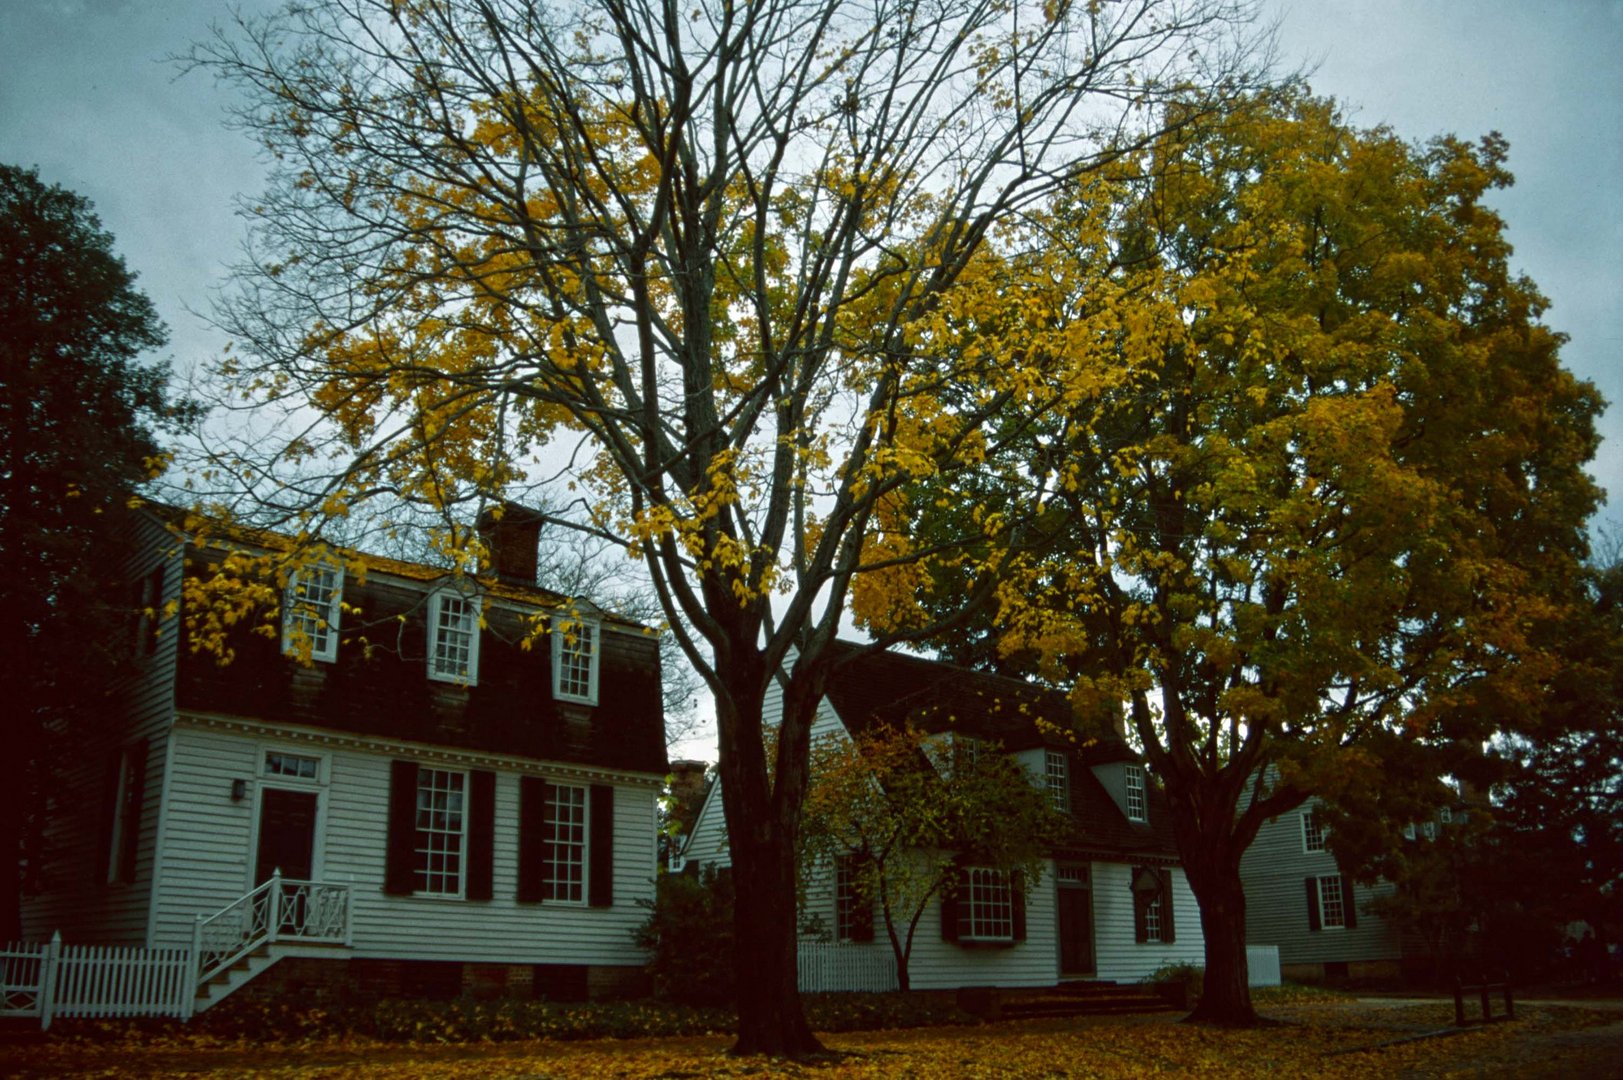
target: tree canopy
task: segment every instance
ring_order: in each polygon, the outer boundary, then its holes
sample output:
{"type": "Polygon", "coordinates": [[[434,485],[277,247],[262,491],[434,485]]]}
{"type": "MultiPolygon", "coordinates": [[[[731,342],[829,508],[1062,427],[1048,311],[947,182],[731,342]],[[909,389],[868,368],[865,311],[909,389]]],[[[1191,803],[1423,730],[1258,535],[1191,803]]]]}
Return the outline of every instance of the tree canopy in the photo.
{"type": "MultiPolygon", "coordinates": [[[[1534,705],[1558,662],[1543,631],[1569,617],[1596,489],[1582,468],[1594,451],[1598,394],[1559,365],[1560,336],[1540,321],[1546,304],[1532,283],[1511,273],[1503,225],[1486,200],[1510,181],[1502,138],[1409,145],[1388,131],[1352,128],[1329,103],[1289,90],[1252,98],[1212,121],[1173,126],[1128,167],[1052,202],[1038,220],[1050,243],[1022,272],[1042,317],[1100,357],[1104,378],[1044,417],[1009,416],[1024,431],[978,475],[972,504],[1027,515],[1050,542],[1020,552],[986,543],[977,560],[1002,566],[996,613],[945,644],[1069,687],[1079,717],[1124,710],[1172,804],[1182,860],[1202,910],[1208,961],[1202,1015],[1221,1021],[1249,1021],[1238,861],[1262,822],[1305,801],[1379,781],[1383,752],[1407,745],[1480,742],[1534,705]]],[[[955,502],[927,483],[915,488],[897,529],[917,543],[957,527],[955,502]]],[[[932,619],[954,604],[975,564],[957,556],[932,560],[913,577],[932,619]]],[[[859,615],[888,626],[911,599],[894,592],[859,615]]]]}
{"type": "MultiPolygon", "coordinates": [[[[258,255],[220,319],[241,345],[221,372],[259,407],[281,403],[310,429],[280,444],[222,446],[214,464],[310,533],[379,495],[444,514],[443,545],[476,571],[482,554],[457,508],[519,491],[553,470],[578,500],[558,520],[611,538],[644,563],[674,633],[716,700],[725,809],[734,861],[740,952],[740,1051],[798,1053],[817,1047],[794,996],[794,849],[807,776],[809,726],[845,601],[865,575],[916,557],[871,542],[870,528],[907,481],[970,469],[998,448],[993,418],[1012,400],[1031,410],[1055,385],[1018,356],[1018,341],[960,349],[957,334],[999,301],[997,260],[981,257],[997,230],[1069,178],[1099,169],[1151,138],[1165,120],[1159,104],[1194,87],[1231,92],[1250,80],[1245,0],[1133,0],[1116,4],[774,0],[766,3],[488,0],[339,0],[243,23],[194,58],[247,93],[243,122],[279,165],[255,212],[258,255]],[[761,700],[794,649],[772,767],[761,731],[761,700]]],[[[979,534],[1009,533],[1017,520],[986,519],[979,534]]]]}
{"type": "Polygon", "coordinates": [[[166,394],[168,369],[141,356],[166,343],[165,329],[86,200],[16,166],[0,165],[0,367],[0,556],[8,570],[0,581],[0,652],[6,659],[0,679],[10,741],[0,772],[0,843],[19,868],[0,891],[0,935],[20,936],[17,907],[22,873],[37,879],[47,860],[38,827],[55,766],[107,713],[103,697],[128,653],[127,590],[118,576],[118,520],[132,494],[164,467],[157,431],[185,417],[166,394]]]}

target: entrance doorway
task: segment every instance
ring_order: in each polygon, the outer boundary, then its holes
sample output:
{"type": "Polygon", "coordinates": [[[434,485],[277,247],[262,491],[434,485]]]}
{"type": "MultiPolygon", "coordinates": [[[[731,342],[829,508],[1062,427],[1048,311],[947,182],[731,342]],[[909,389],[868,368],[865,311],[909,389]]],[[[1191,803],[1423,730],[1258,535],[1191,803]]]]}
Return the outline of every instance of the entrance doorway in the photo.
{"type": "Polygon", "coordinates": [[[1062,864],[1056,868],[1060,973],[1062,977],[1092,976],[1096,971],[1092,917],[1090,867],[1086,864],[1062,864]]]}
{"type": "Polygon", "coordinates": [[[254,882],[256,886],[267,881],[278,868],[284,879],[307,881],[313,878],[313,861],[318,795],[314,792],[264,788],[261,793],[261,806],[254,882]]]}

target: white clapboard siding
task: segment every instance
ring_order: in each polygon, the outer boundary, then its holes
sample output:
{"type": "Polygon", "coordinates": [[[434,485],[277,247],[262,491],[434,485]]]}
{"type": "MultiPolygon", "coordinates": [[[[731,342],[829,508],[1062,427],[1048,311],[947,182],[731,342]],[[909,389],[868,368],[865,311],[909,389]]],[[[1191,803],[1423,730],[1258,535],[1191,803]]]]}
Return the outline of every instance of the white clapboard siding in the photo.
{"type": "MultiPolygon", "coordinates": [[[[316,877],[353,888],[353,956],[514,963],[633,965],[643,960],[630,935],[648,916],[638,899],[652,899],[655,855],[654,803],[659,787],[652,779],[626,778],[615,786],[614,906],[517,903],[519,772],[496,770],[493,899],[489,901],[394,896],[383,893],[391,755],[289,742],[283,749],[323,757],[325,782],[305,787],[319,792],[316,877]]],[[[246,891],[250,883],[255,789],[278,781],[253,779],[249,797],[236,804],[228,797],[233,777],[253,777],[264,750],[279,744],[221,731],[188,729],[178,728],[174,785],[176,804],[167,832],[167,883],[161,895],[160,938],[176,942],[189,933],[195,913],[215,911],[246,891]]],[[[459,767],[436,759],[434,767],[459,767]]]]}
{"type": "Polygon", "coordinates": [[[1310,928],[1305,878],[1339,874],[1335,858],[1328,852],[1304,851],[1301,817],[1315,802],[1266,822],[1241,860],[1241,875],[1247,898],[1247,941],[1253,944],[1278,946],[1282,965],[1353,961],[1398,960],[1402,954],[1401,935],[1381,918],[1364,910],[1374,897],[1392,890],[1388,883],[1371,888],[1357,884],[1353,891],[1358,926],[1351,928],[1328,928],[1314,931],[1310,928]]]}
{"type": "Polygon", "coordinates": [[[1102,980],[1137,983],[1166,964],[1204,965],[1204,946],[1199,909],[1181,868],[1171,868],[1175,942],[1136,942],[1131,884],[1133,865],[1110,862],[1093,862],[1092,867],[1092,899],[1095,933],[1096,977],[1102,980]]]}

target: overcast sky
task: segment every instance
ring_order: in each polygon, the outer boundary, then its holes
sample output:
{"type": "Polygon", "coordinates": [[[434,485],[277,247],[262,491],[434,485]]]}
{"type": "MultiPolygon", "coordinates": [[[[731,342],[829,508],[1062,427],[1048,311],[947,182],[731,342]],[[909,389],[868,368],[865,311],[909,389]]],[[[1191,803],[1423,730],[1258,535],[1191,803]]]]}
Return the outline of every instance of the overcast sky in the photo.
{"type": "MultiPolygon", "coordinates": [[[[1623,401],[1623,304],[1623,121],[1623,0],[1455,0],[1429,3],[1422,0],[1279,0],[1281,61],[1315,69],[1314,88],[1344,101],[1360,124],[1384,123],[1415,140],[1449,132],[1472,138],[1494,129],[1508,137],[1517,186],[1493,198],[1509,225],[1516,268],[1535,279],[1552,302],[1547,321],[1572,337],[1563,356],[1570,369],[1598,384],[1608,401],[1623,401]]],[[[181,75],[167,57],[187,50],[226,9],[215,0],[0,0],[0,161],[38,167],[43,178],[89,197],[172,331],[171,351],[179,370],[211,354],[223,344],[198,319],[238,248],[242,228],[232,200],[255,191],[262,177],[253,145],[225,125],[224,101],[206,74],[181,75]]],[[[1615,496],[1601,519],[1623,519],[1623,412],[1623,406],[1611,408],[1601,422],[1606,438],[1593,472],[1615,496]]]]}

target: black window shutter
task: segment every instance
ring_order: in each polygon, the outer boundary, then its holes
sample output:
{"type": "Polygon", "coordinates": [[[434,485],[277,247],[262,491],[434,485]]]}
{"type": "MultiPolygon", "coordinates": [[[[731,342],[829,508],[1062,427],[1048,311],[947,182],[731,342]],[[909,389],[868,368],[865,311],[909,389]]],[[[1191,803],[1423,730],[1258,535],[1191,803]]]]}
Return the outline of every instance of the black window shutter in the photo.
{"type": "Polygon", "coordinates": [[[874,897],[869,894],[868,878],[872,868],[872,857],[866,853],[858,853],[851,856],[850,872],[854,886],[854,903],[851,915],[850,930],[850,941],[858,943],[867,943],[875,941],[874,897]]]}
{"type": "Polygon", "coordinates": [[[956,863],[940,898],[941,910],[941,936],[944,941],[955,942],[959,940],[960,914],[959,909],[959,891],[963,887],[965,874],[962,866],[956,863]]]}
{"type": "Polygon", "coordinates": [[[118,881],[125,883],[133,882],[139,846],[141,815],[145,787],[147,760],[147,746],[144,741],[127,747],[124,752],[129,764],[129,779],[123,803],[119,810],[122,819],[121,849],[118,853],[118,881]]]}
{"type": "Polygon", "coordinates": [[[1306,877],[1305,884],[1308,908],[1308,919],[1310,931],[1319,931],[1322,927],[1317,882],[1317,877],[1306,877]]]}
{"type": "Polygon", "coordinates": [[[543,898],[545,875],[543,856],[547,783],[538,777],[526,776],[520,778],[520,798],[517,900],[539,903],[543,898]]]}
{"type": "Polygon", "coordinates": [[[1176,939],[1173,898],[1173,875],[1171,869],[1163,868],[1160,872],[1161,888],[1159,894],[1161,901],[1161,942],[1166,943],[1174,943],[1176,939]]]}
{"type": "Polygon", "coordinates": [[[1135,941],[1140,944],[1148,942],[1148,893],[1136,887],[1144,868],[1135,868],[1132,873],[1131,880],[1135,941]]]}
{"type": "Polygon", "coordinates": [[[113,850],[114,835],[121,810],[118,799],[120,778],[122,770],[123,755],[121,751],[114,751],[104,775],[104,808],[99,848],[101,855],[98,870],[98,883],[106,883],[113,879],[113,872],[117,865],[118,853],[113,850]]]}
{"type": "Polygon", "coordinates": [[[613,879],[614,863],[613,844],[614,822],[614,788],[609,785],[592,785],[590,789],[590,824],[588,844],[588,904],[593,907],[608,907],[613,905],[613,879]]]}
{"type": "Polygon", "coordinates": [[[1354,902],[1351,879],[1344,875],[1340,878],[1343,904],[1345,927],[1349,929],[1355,929],[1357,925],[1356,908],[1354,902]]]}
{"type": "Polygon", "coordinates": [[[473,770],[470,776],[470,782],[467,880],[465,894],[467,899],[480,901],[493,899],[495,773],[487,770],[473,770]]]}
{"type": "Polygon", "coordinates": [[[1010,879],[1013,941],[1020,942],[1026,939],[1027,928],[1024,875],[1018,872],[1011,872],[1010,879]]]}
{"type": "Polygon", "coordinates": [[[393,760],[391,766],[387,827],[385,870],[383,892],[395,895],[410,895],[416,887],[415,846],[418,763],[405,760],[393,760]]]}

